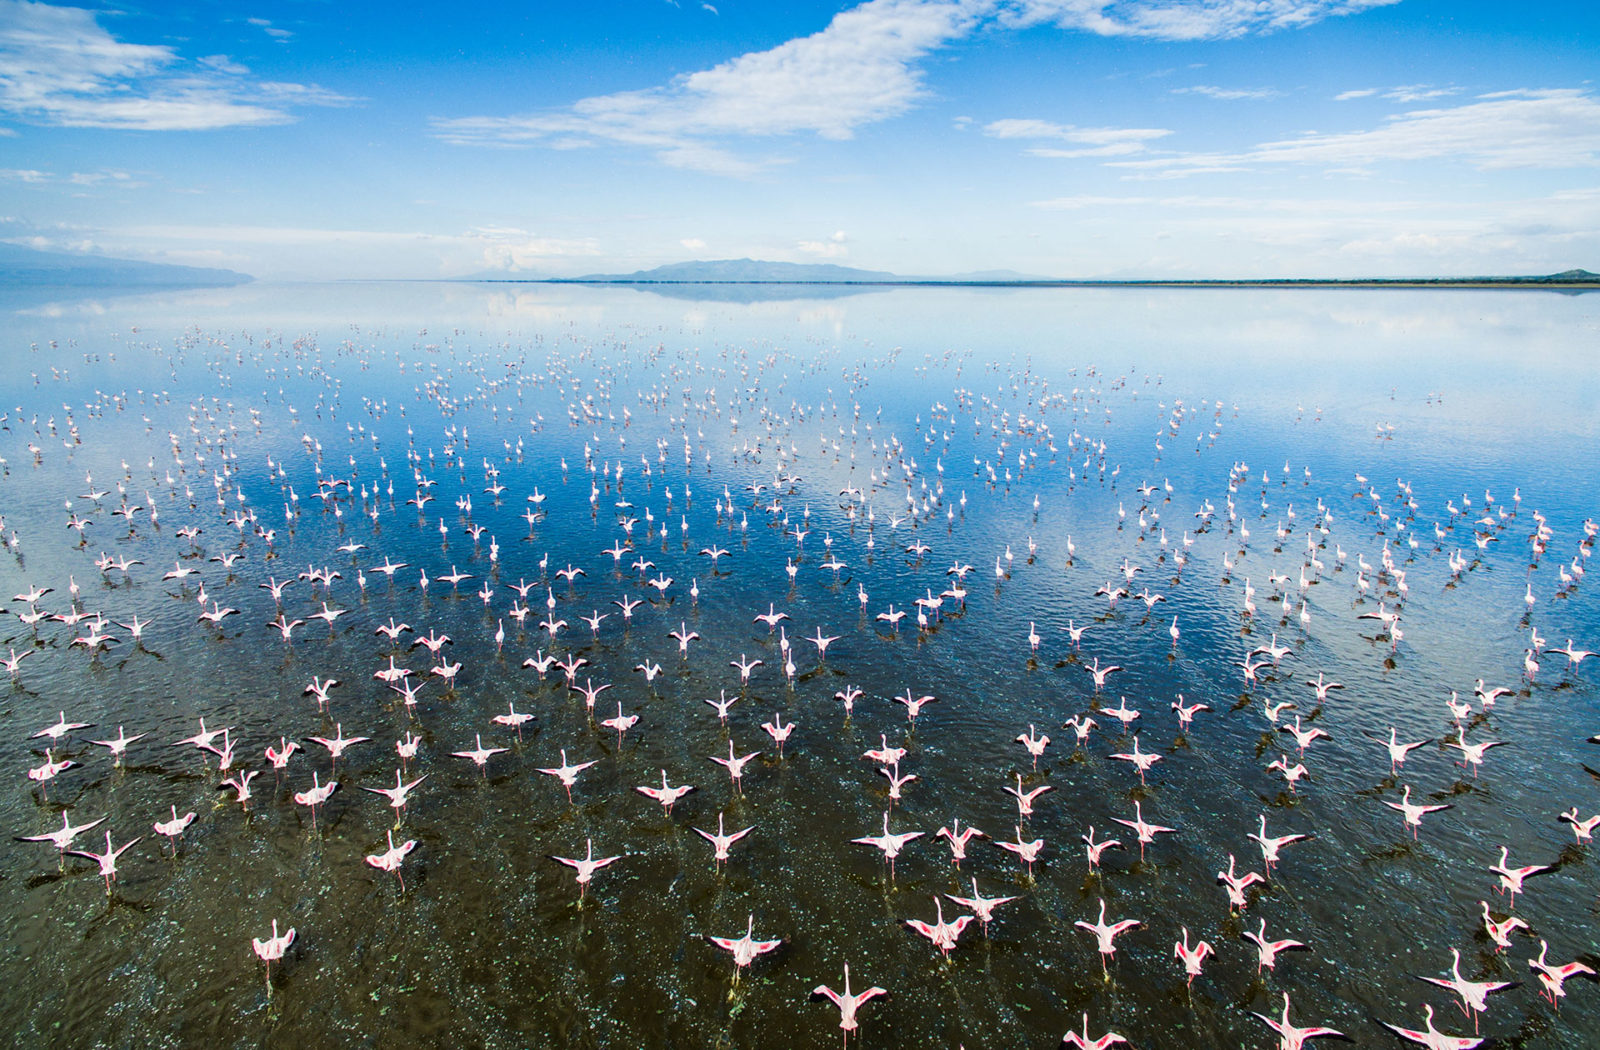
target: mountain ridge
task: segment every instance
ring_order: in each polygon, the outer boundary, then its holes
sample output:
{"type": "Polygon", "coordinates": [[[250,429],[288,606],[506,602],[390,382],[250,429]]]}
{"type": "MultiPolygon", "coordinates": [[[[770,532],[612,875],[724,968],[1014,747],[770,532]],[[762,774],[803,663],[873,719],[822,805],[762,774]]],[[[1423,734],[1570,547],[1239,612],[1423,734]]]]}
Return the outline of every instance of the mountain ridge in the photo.
{"type": "Polygon", "coordinates": [[[252,276],[231,270],[142,261],[105,256],[47,251],[0,241],[0,285],[23,286],[130,287],[216,287],[243,284],[255,280],[252,276]]]}

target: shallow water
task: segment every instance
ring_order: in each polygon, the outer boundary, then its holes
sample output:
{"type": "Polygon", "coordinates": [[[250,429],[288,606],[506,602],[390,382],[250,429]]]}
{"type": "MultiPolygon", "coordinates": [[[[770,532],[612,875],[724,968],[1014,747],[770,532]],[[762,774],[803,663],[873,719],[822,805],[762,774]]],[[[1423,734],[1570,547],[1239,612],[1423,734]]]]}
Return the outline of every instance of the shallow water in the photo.
{"type": "Polygon", "coordinates": [[[1527,969],[1542,937],[1556,962],[1596,953],[1597,864],[1558,813],[1600,813],[1596,664],[1543,652],[1531,682],[1522,667],[1532,628],[1554,646],[1600,643],[1593,580],[1565,586],[1593,516],[1600,297],[1469,291],[915,290],[749,302],[682,300],[614,287],[268,286],[97,299],[7,299],[0,509],[20,546],[0,557],[0,596],[50,586],[37,609],[151,621],[94,654],[69,644],[85,627],[0,615],[0,649],[27,655],[5,689],[0,820],[18,836],[108,817],[73,845],[94,851],[138,836],[108,894],[94,862],[13,841],[0,864],[6,1030],[50,1045],[739,1046],[833,1044],[839,1012],[809,994],[819,984],[888,989],[862,1009],[861,1046],[1056,1046],[1069,1028],[1120,1032],[1138,1046],[1275,1046],[1256,1011],[1339,1028],[1364,1046],[1396,1044],[1380,1022],[1471,1031],[1451,994],[1414,978],[1447,974],[1454,946],[1467,976],[1524,982],[1492,998],[1481,1031],[1526,1047],[1586,1046],[1600,1025],[1600,987],[1574,979],[1557,1013],[1527,969]],[[1017,778],[1048,787],[1021,830],[1046,844],[1034,870],[979,839],[957,872],[935,831],[953,818],[1015,841],[1017,778]],[[904,921],[934,919],[934,895],[972,892],[1018,896],[945,958],[904,921]],[[1533,930],[1499,955],[1483,934],[1479,901],[1508,914],[1490,869],[1504,844],[1514,864],[1554,864],[1514,904],[1533,930]],[[364,864],[395,824],[385,799],[403,733],[423,738],[398,839],[417,840],[398,879],[364,864]],[[237,740],[237,766],[262,770],[247,810],[221,790],[216,756],[173,744],[203,718],[237,740]],[[1242,914],[1230,914],[1218,870],[1265,871],[1251,834],[1263,813],[1271,835],[1300,833],[1242,914]],[[413,712],[374,673],[395,661],[423,680],[435,661],[411,640],[446,632],[455,688],[428,678],[413,712]],[[785,941],[733,984],[731,959],[699,935],[739,936],[753,913],[756,936],[785,941]],[[42,787],[26,778],[58,713],[89,724],[53,752],[79,763],[42,787]],[[1457,763],[1450,692],[1473,702],[1466,740],[1502,740],[1476,772],[1457,763]],[[586,658],[576,682],[608,685],[592,718],[561,672],[522,666],[539,652],[586,658]],[[342,574],[329,588],[290,582],[280,610],[306,622],[284,643],[267,583],[325,566],[342,574]],[[914,603],[968,562],[967,595],[919,630],[914,603]],[[276,919],[299,936],[268,982],[249,945],[276,919]],[[1103,898],[1109,919],[1138,918],[1104,971],[1088,933],[1103,898]],[[1328,734],[1302,756],[1264,711],[1281,701],[1328,734]],[[1139,748],[1163,755],[1142,786],[1110,707],[1138,708],[1139,748]],[[1427,816],[1415,842],[1390,807],[1404,787],[1453,808],[1427,816]],[[719,870],[700,835],[719,815],[752,832],[719,870]],[[884,740],[907,749],[902,800],[862,753],[884,740]],[[1172,949],[1182,927],[1217,949],[1190,988],[1172,949]],[[852,838],[880,834],[886,810],[893,831],[922,831],[894,864],[852,838]],[[566,866],[590,841],[609,857],[582,900],[566,866]],[[1306,942],[1261,975],[1245,932],[1306,942]],[[1096,597],[1128,565],[1161,602],[1096,597]],[[173,853],[150,829],[174,807],[199,814],[173,853]],[[661,780],[697,786],[668,814],[633,788],[661,780]],[[1080,838],[1090,827],[1127,842],[1091,873],[1080,838]],[[1275,635],[1289,652],[1247,685],[1240,664],[1275,635]],[[315,816],[291,799],[315,774],[341,786],[315,816]],[[1127,827],[1137,801],[1147,820],[1175,828],[1139,853],[1127,827]],[[1381,735],[1426,745],[1392,778],[1381,735]],[[145,734],[119,765],[97,744],[119,727],[145,734]],[[721,765],[730,743],[757,752],[737,790],[721,765]],[[280,776],[260,756],[281,738],[307,742],[280,776]],[[583,763],[571,800],[551,776],[562,750],[583,763]],[[476,736],[506,750],[480,770],[457,757],[476,736]],[[1016,737],[1031,725],[1053,738],[1036,770],[1016,737]],[[309,737],[368,735],[336,763],[309,737]],[[1210,706],[1182,733],[1170,706],[1178,694],[1210,706]],[[1310,769],[1294,790],[1266,766],[1282,754],[1310,769]],[[780,756],[761,725],[776,714],[797,726],[780,756]],[[339,678],[327,712],[302,691],[314,676],[339,678]],[[237,616],[198,623],[198,585],[237,616]],[[620,704],[641,720],[622,737],[597,724],[620,704]],[[512,705],[537,717],[517,735],[489,720],[512,705]],[[1515,690],[1484,711],[1472,693],[1477,679],[1515,690]],[[1062,721],[1093,711],[1097,726],[1081,748],[1062,721]],[[935,695],[913,726],[892,696],[935,695]],[[1305,682],[1321,674],[1344,684],[1321,706],[1305,682]],[[1548,550],[1532,559],[1535,511],[1549,524],[1548,550]],[[512,583],[526,580],[531,613],[518,625],[512,583]],[[739,695],[725,726],[703,700],[739,695]],[[772,607],[789,614],[781,634],[752,619],[772,607]],[[413,626],[394,646],[375,630],[392,619],[413,626]],[[1373,618],[1400,607],[1398,644],[1373,618]],[[1101,693],[1084,668],[1120,664],[1101,693]],[[891,605],[910,613],[895,631],[876,617],[891,605]],[[762,659],[745,688],[730,661],[762,659]],[[101,573],[101,552],[142,563],[101,573]],[[630,552],[607,554],[636,516],[630,552]],[[325,504],[318,480],[351,481],[325,504]],[[862,689],[850,718],[834,695],[862,689]],[[669,631],[699,632],[684,655],[669,631]]]}

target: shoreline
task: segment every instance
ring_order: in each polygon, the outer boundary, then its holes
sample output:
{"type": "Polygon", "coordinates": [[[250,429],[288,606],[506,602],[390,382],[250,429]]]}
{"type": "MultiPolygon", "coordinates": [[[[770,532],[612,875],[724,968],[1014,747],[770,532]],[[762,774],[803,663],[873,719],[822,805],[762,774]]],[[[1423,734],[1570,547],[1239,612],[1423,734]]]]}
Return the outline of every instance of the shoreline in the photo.
{"type": "Polygon", "coordinates": [[[1536,278],[1419,278],[1236,280],[1052,280],[1030,281],[939,281],[935,280],[867,281],[708,280],[635,280],[563,278],[480,278],[458,279],[453,283],[615,286],[777,286],[869,288],[1010,288],[1033,289],[1072,288],[1127,288],[1354,289],[1440,289],[1600,291],[1600,280],[1555,280],[1536,278]]]}

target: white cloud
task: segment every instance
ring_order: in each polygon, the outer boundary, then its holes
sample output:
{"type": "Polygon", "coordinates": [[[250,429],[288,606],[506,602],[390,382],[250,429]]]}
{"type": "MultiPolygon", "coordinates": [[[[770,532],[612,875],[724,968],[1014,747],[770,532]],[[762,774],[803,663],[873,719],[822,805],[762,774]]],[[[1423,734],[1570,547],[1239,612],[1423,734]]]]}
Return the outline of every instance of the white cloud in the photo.
{"type": "Polygon", "coordinates": [[[1458,107],[1417,110],[1397,115],[1375,129],[1342,133],[1310,133],[1294,139],[1264,143],[1241,153],[1194,153],[1111,162],[1148,177],[1169,177],[1279,165],[1304,164],[1343,169],[1363,169],[1378,163],[1442,159],[1464,162],[1480,169],[1591,167],[1600,165],[1600,100],[1581,88],[1499,92],[1458,107]]]}
{"type": "Polygon", "coordinates": [[[1372,88],[1367,88],[1363,89],[1355,89],[1346,91],[1334,96],[1334,101],[1346,101],[1371,97],[1378,94],[1380,89],[1372,88]]]}
{"type": "Polygon", "coordinates": [[[735,137],[767,137],[809,133],[828,139],[847,139],[863,126],[903,114],[929,96],[919,65],[932,53],[986,27],[1019,28],[1048,22],[1095,33],[1175,40],[1223,38],[1304,26],[1327,17],[1356,13],[1394,0],[887,0],[871,0],[837,14],[824,29],[765,51],[748,53],[658,87],[584,98],[565,108],[523,115],[435,118],[431,125],[439,139],[461,145],[572,148],[608,144],[648,149],[669,166],[736,176],[756,174],[776,162],[736,156],[724,141],[735,137]]]}
{"type": "Polygon", "coordinates": [[[312,85],[251,82],[243,77],[249,71],[222,55],[210,55],[190,64],[170,46],[133,44],[120,41],[98,24],[96,12],[21,0],[0,0],[0,116],[49,125],[139,130],[199,130],[287,123],[295,118],[286,107],[293,105],[343,105],[354,100],[312,85]]]}
{"type": "Polygon", "coordinates": [[[808,240],[798,242],[796,246],[800,252],[825,258],[836,258],[848,256],[847,236],[844,231],[837,231],[825,240],[808,240]]]}
{"type": "Polygon", "coordinates": [[[1328,18],[1349,15],[1399,2],[1395,0],[1017,0],[1004,6],[1003,19],[1020,24],[1054,23],[1062,27],[1108,36],[1144,37],[1165,40],[1202,40],[1223,39],[1304,27],[1328,18]]]}
{"type": "Polygon", "coordinates": [[[271,20],[257,17],[251,17],[246,20],[248,24],[260,28],[269,36],[281,42],[285,41],[294,36],[292,32],[276,26],[271,20]]]}
{"type": "Polygon", "coordinates": [[[1430,101],[1459,93],[1461,89],[1454,87],[1437,88],[1430,85],[1403,85],[1382,93],[1385,99],[1405,104],[1424,101],[1430,101]]]}
{"type": "Polygon", "coordinates": [[[0,179],[36,184],[48,181],[53,177],[51,173],[34,169],[0,169],[0,179]]]}
{"type": "Polygon", "coordinates": [[[1066,149],[1057,147],[1033,146],[1025,151],[1028,155],[1051,158],[1071,158],[1125,156],[1146,152],[1148,142],[1172,134],[1166,129],[1087,127],[1060,124],[1043,120],[1010,118],[992,122],[984,127],[984,135],[1002,139],[1058,140],[1074,144],[1078,148],[1066,149]]]}
{"type": "Polygon", "coordinates": [[[1171,89],[1173,94],[1195,94],[1219,100],[1269,100],[1281,97],[1283,93],[1275,89],[1266,88],[1252,89],[1231,89],[1208,85],[1195,86],[1171,89]]]}
{"type": "Polygon", "coordinates": [[[699,251],[704,250],[707,246],[707,242],[699,238],[685,238],[680,241],[681,246],[690,251],[699,251]]]}
{"type": "Polygon", "coordinates": [[[665,87],[584,98],[563,111],[523,116],[435,119],[435,133],[449,143],[483,145],[559,144],[568,147],[605,142],[653,149],[668,165],[723,174],[749,175],[767,165],[738,158],[707,140],[731,136],[771,136],[810,132],[828,139],[849,139],[857,127],[904,113],[925,95],[921,74],[913,65],[929,52],[966,34],[990,0],[874,0],[838,14],[823,30],[761,52],[750,52],[708,69],[677,78],[665,87]]]}

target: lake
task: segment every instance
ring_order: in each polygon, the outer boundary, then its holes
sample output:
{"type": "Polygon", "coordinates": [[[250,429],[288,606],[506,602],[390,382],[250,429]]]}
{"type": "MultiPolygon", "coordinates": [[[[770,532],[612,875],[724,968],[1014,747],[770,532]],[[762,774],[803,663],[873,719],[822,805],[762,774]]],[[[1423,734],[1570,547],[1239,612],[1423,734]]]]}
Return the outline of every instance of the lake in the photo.
{"type": "Polygon", "coordinates": [[[1595,581],[1584,580],[1600,506],[1592,455],[1600,429],[1600,296],[1494,290],[608,288],[586,286],[353,283],[94,296],[5,293],[0,651],[7,655],[0,822],[15,837],[106,819],[71,844],[94,853],[136,838],[108,887],[95,861],[15,840],[0,863],[6,1029],[12,1042],[68,1046],[832,1046],[841,1014],[813,988],[886,989],[860,1009],[859,1046],[1056,1047],[1067,1030],[1120,1033],[1136,1047],[1271,1047],[1278,1037],[1251,1012],[1337,1028],[1362,1045],[1400,1045],[1383,1023],[1471,1034],[1455,993],[1417,980],[1450,976],[1521,983],[1490,998],[1479,1032],[1519,1047],[1583,1047],[1600,1028],[1600,987],[1575,978],[1554,1010],[1527,960],[1596,962],[1600,864],[1561,813],[1600,814],[1600,662],[1551,651],[1600,643],[1595,581]],[[955,920],[972,893],[1013,897],[943,954],[906,921],[955,920]],[[783,942],[742,973],[707,937],[742,937],[783,942]],[[1264,877],[1234,909],[1217,877],[1231,859],[1264,877]],[[276,922],[298,936],[270,973],[251,948],[276,922]],[[1104,901],[1106,920],[1137,919],[1104,961],[1090,932],[1104,901]],[[1485,933],[1483,904],[1528,925],[1500,952],[1485,933]],[[1185,932],[1215,949],[1191,984],[1173,949],[1185,932]],[[1547,865],[1514,899],[1499,892],[1501,847],[1510,866],[1547,865]],[[235,747],[231,760],[187,744],[203,720],[235,747]],[[581,890],[570,866],[590,845],[610,863],[581,890]],[[957,869],[939,828],[982,828],[957,869]],[[1263,969],[1252,934],[1304,943],[1263,969]],[[918,831],[890,865],[865,837],[918,831]],[[1396,808],[1406,790],[1430,811],[1413,834],[1396,808]],[[1254,835],[1295,836],[1269,870],[1254,835]],[[693,785],[669,811],[636,788],[693,785]],[[364,860],[414,840],[394,874],[364,860]],[[173,844],[152,825],[191,812],[197,817],[173,844]],[[1031,867],[995,843],[1044,841],[1031,867]],[[748,835],[713,859],[717,822],[748,835]],[[388,805],[397,774],[416,785],[402,813],[388,805]],[[1082,837],[1121,839],[1091,868],[1082,837]],[[1421,746],[1391,770],[1389,732],[1421,746]],[[263,754],[292,740],[304,748],[276,771],[263,754]],[[332,780],[340,787],[315,808],[293,797],[332,780]],[[256,770],[246,805],[220,783],[256,770]],[[1173,829],[1139,848],[1135,817],[1173,829]],[[737,782],[714,760],[756,753],[737,782]],[[76,763],[43,782],[26,773],[60,758],[76,763]],[[1037,763],[1017,737],[1049,734],[1037,763]],[[362,737],[340,756],[313,740],[362,737]],[[1145,773],[1113,755],[1159,754],[1145,773]],[[904,749],[887,771],[864,753],[904,749]],[[455,753],[501,747],[482,767],[455,753]],[[31,737],[62,719],[91,727],[31,737]],[[1173,705],[1206,704],[1183,726],[1173,705]],[[1066,721],[1095,720],[1082,743],[1066,721]]]}

